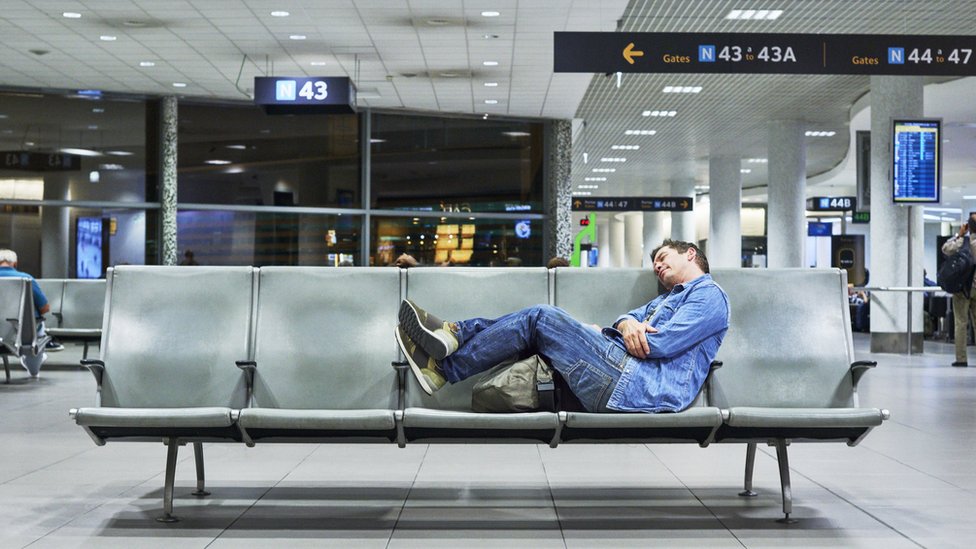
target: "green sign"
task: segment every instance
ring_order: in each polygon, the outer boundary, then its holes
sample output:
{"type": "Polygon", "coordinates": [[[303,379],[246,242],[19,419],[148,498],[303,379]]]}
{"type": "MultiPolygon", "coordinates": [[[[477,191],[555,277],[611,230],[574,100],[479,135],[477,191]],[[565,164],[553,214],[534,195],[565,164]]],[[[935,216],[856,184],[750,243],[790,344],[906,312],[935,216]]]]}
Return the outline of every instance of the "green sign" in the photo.
{"type": "Polygon", "coordinates": [[[870,211],[865,211],[863,212],[854,212],[852,215],[852,223],[857,224],[866,224],[870,222],[870,211]]]}

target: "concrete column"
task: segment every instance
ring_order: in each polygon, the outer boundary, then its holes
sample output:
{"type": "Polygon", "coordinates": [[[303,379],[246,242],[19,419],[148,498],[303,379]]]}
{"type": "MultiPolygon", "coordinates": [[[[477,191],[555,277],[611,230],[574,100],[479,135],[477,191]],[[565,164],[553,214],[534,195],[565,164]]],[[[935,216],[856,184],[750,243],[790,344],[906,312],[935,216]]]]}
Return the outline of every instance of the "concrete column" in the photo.
{"type": "Polygon", "coordinates": [[[168,96],[161,99],[160,124],[160,169],[161,173],[160,182],[160,222],[162,229],[162,265],[177,265],[177,125],[178,121],[177,100],[176,96],[168,96]]]}
{"type": "Polygon", "coordinates": [[[661,244],[664,239],[669,237],[667,223],[670,212],[647,212],[642,214],[643,220],[643,252],[641,255],[641,267],[651,268],[653,263],[649,253],[661,244]]]}
{"type": "Polygon", "coordinates": [[[625,257],[623,267],[642,267],[643,239],[643,214],[636,212],[623,213],[624,223],[625,257]]]}
{"type": "MultiPolygon", "coordinates": [[[[695,232],[696,214],[694,210],[689,212],[671,212],[671,222],[670,239],[679,240],[689,242],[695,242],[695,232]]],[[[691,178],[672,181],[671,186],[671,195],[678,197],[687,197],[693,205],[695,202],[695,193],[694,191],[695,181],[691,178]]]]}
{"type": "Polygon", "coordinates": [[[598,259],[597,266],[603,268],[611,266],[611,262],[610,258],[611,250],[610,228],[612,221],[612,217],[603,223],[598,223],[597,228],[597,235],[598,259]]]}
{"type": "Polygon", "coordinates": [[[626,266],[625,255],[625,236],[623,214],[612,214],[609,220],[610,258],[610,267],[620,268],[626,266]]]}
{"type": "MultiPolygon", "coordinates": [[[[871,201],[870,239],[871,243],[870,286],[918,286],[922,285],[923,233],[922,206],[898,206],[885,199],[871,201]],[[909,277],[909,256],[912,264],[909,277]]],[[[923,115],[923,78],[919,76],[871,76],[871,192],[875,198],[891,196],[891,118],[896,117],[918,117],[923,115]]],[[[908,338],[908,294],[900,292],[873,292],[871,296],[871,352],[921,352],[923,346],[922,295],[914,295],[912,305],[912,335],[908,338]]]]}
{"type": "Polygon", "coordinates": [[[772,268],[803,267],[805,262],[806,222],[805,213],[806,151],[804,125],[801,121],[774,121],[769,124],[768,139],[768,227],[767,248],[768,266],[772,268]]]}
{"type": "MultiPolygon", "coordinates": [[[[35,275],[42,278],[69,278],[70,209],[66,207],[42,206],[40,210],[41,222],[41,245],[40,272],[35,275]]],[[[69,183],[66,178],[57,174],[45,176],[43,200],[70,200],[69,183]]]]}
{"type": "Polygon", "coordinates": [[[712,156],[709,161],[710,198],[709,233],[706,253],[711,268],[732,268],[741,267],[741,185],[740,158],[731,156],[712,156]]]}
{"type": "Polygon", "coordinates": [[[548,220],[548,229],[546,233],[544,247],[545,251],[544,260],[556,256],[568,258],[572,255],[573,237],[571,207],[572,126],[571,120],[553,120],[546,124],[547,169],[546,174],[546,203],[545,210],[548,220]]]}

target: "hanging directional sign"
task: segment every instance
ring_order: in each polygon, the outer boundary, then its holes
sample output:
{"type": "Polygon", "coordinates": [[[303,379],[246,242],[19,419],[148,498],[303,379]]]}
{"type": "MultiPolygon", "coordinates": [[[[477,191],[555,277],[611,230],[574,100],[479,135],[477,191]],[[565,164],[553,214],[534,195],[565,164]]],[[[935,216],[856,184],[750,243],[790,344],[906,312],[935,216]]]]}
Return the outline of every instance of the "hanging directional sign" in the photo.
{"type": "Polygon", "coordinates": [[[254,102],[261,106],[270,114],[311,114],[334,113],[354,113],[356,104],[356,90],[348,77],[254,77],[254,102]]]}
{"type": "Polygon", "coordinates": [[[856,197],[850,196],[830,197],[825,196],[821,197],[812,197],[808,199],[806,209],[809,211],[848,211],[856,209],[856,197]]]}
{"type": "Polygon", "coordinates": [[[753,33],[628,33],[606,32],[555,32],[554,37],[554,72],[713,73],[932,75],[976,76],[976,36],[904,35],[761,34],[753,33]]]}
{"type": "Polygon", "coordinates": [[[573,197],[571,211],[585,211],[589,212],[604,211],[692,211],[694,206],[694,199],[687,197],[573,197]]]}

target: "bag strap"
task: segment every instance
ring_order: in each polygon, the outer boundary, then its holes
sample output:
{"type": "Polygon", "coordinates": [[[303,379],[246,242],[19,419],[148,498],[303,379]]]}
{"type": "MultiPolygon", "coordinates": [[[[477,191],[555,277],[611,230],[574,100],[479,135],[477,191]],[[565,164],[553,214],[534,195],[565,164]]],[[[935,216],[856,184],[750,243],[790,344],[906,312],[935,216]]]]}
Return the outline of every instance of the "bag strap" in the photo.
{"type": "Polygon", "coordinates": [[[555,391],[555,385],[551,369],[541,357],[536,356],[537,364],[537,381],[536,385],[539,401],[539,407],[540,411],[556,412],[555,391]]]}

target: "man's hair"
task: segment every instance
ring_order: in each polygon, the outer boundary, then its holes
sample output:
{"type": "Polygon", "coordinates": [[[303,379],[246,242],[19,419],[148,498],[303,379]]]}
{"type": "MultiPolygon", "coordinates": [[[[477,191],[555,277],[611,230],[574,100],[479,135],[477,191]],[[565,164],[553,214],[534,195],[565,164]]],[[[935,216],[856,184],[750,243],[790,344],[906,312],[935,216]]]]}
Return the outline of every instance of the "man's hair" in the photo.
{"type": "Polygon", "coordinates": [[[547,266],[548,269],[551,269],[559,267],[569,267],[570,265],[569,261],[562,257],[558,256],[554,256],[548,261],[547,266]]]}
{"type": "Polygon", "coordinates": [[[682,254],[693,248],[696,252],[695,262],[704,273],[709,273],[709,266],[708,261],[705,255],[698,246],[690,242],[667,239],[665,239],[660,246],[656,247],[651,253],[652,262],[661,249],[667,247],[671,248],[682,254]]]}
{"type": "Polygon", "coordinates": [[[18,258],[17,254],[13,250],[7,249],[0,249],[0,263],[8,263],[12,265],[16,264],[18,262],[18,258]]]}

